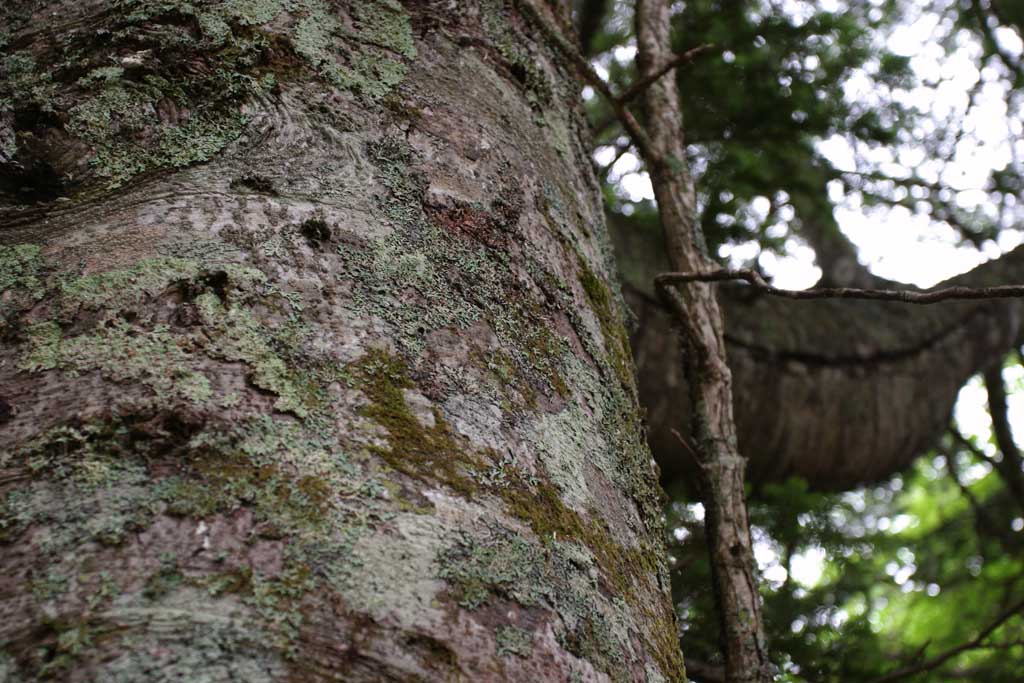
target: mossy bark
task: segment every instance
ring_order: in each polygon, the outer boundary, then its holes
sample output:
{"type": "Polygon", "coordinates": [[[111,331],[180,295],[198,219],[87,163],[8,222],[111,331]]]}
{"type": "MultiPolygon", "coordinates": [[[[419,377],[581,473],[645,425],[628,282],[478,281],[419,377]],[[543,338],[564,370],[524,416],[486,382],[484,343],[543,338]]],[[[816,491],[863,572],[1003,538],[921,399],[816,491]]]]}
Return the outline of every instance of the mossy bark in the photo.
{"type": "Polygon", "coordinates": [[[665,567],[657,476],[644,440],[599,190],[591,174],[575,82],[511,4],[324,0],[20,0],[0,8],[0,270],[0,674],[3,680],[483,681],[487,680],[678,681],[684,678],[665,567]]]}

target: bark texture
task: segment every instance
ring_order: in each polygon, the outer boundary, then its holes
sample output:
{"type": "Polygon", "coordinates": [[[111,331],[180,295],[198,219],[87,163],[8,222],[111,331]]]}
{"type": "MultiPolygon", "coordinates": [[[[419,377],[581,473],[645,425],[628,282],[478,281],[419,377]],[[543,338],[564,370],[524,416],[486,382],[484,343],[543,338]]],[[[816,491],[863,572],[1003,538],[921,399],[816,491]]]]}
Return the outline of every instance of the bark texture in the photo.
{"type": "MultiPolygon", "coordinates": [[[[734,401],[740,450],[749,462],[748,478],[756,484],[798,475],[820,490],[842,490],[877,481],[903,469],[945,431],[959,389],[970,376],[997,362],[1020,341],[1024,304],[1016,300],[941,303],[930,306],[852,300],[798,301],[750,295],[742,285],[719,285],[718,290],[726,321],[725,338],[735,381],[734,401]]],[[[688,485],[696,476],[688,457],[671,434],[690,401],[681,365],[672,355],[677,342],[669,313],[654,296],[652,278],[669,267],[656,236],[612,227],[627,301],[638,319],[632,336],[642,401],[651,427],[649,440],[667,486],[688,485]]],[[[1018,249],[938,286],[993,286],[1024,281],[1024,249],[1018,249]]]]}
{"type": "Polygon", "coordinates": [[[582,141],[577,87],[515,9],[500,2],[273,0],[17,0],[0,8],[0,60],[0,375],[0,680],[133,681],[682,681],[684,677],[665,567],[657,476],[641,429],[630,355],[597,188],[582,141]]]}

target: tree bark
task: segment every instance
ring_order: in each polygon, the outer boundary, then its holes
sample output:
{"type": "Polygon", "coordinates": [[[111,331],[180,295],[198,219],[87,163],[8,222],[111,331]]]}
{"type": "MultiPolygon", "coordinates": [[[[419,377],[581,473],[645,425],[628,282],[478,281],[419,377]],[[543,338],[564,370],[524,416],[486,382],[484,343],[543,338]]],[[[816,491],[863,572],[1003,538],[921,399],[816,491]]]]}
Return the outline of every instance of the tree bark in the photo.
{"type": "Polygon", "coordinates": [[[599,189],[592,177],[575,82],[517,12],[500,2],[272,0],[178,1],[21,0],[0,9],[0,193],[0,489],[0,676],[3,680],[418,681],[683,681],[684,675],[665,568],[659,488],[642,427],[599,189]]]}
{"type": "MultiPolygon", "coordinates": [[[[960,387],[969,377],[996,362],[1021,342],[1024,302],[1017,300],[953,302],[924,306],[865,301],[795,301],[752,295],[741,285],[718,286],[726,321],[725,339],[735,382],[734,402],[740,450],[749,463],[747,476],[755,484],[799,476],[821,490],[844,490],[883,479],[903,469],[945,432],[960,387]]],[[[691,461],[671,433],[690,401],[681,366],[672,354],[676,340],[670,316],[653,292],[653,277],[669,268],[656,236],[611,225],[626,298],[637,319],[631,339],[637,363],[641,400],[647,411],[650,432],[649,441],[667,487],[691,486],[696,477],[691,461]]],[[[1018,249],[938,286],[965,285],[979,287],[1024,282],[1024,247],[1018,249]]]]}

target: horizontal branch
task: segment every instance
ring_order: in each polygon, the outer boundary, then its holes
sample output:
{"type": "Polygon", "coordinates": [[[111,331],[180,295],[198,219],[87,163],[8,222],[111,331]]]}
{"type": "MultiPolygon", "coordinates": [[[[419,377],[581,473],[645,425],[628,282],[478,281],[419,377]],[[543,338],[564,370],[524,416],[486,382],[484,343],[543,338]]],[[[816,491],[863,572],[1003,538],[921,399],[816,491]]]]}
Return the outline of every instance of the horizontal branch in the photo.
{"type": "Polygon", "coordinates": [[[1007,285],[988,287],[975,287],[953,286],[931,291],[844,288],[825,288],[805,290],[780,289],[769,284],[758,272],[751,270],[720,269],[706,272],[666,273],[656,276],[655,283],[658,288],[693,282],[744,280],[757,290],[766,294],[792,299],[820,299],[837,298],[891,301],[915,304],[931,304],[951,300],[969,300],[1024,297],[1024,285],[1007,285]]]}

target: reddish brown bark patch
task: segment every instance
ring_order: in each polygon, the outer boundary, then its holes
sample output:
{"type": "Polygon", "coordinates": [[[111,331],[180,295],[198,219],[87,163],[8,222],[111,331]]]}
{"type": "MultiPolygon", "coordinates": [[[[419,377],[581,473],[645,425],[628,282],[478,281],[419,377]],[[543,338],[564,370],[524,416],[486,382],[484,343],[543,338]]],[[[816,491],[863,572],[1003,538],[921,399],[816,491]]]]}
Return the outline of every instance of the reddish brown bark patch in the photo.
{"type": "Polygon", "coordinates": [[[451,233],[471,240],[490,248],[498,250],[508,249],[508,234],[503,227],[503,221],[498,217],[488,212],[464,205],[458,204],[454,206],[429,206],[425,207],[428,218],[436,225],[451,233]]]}

